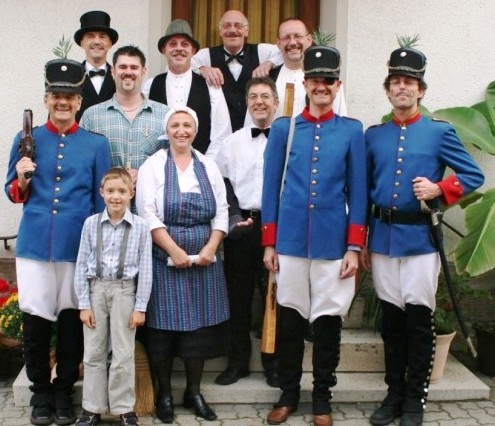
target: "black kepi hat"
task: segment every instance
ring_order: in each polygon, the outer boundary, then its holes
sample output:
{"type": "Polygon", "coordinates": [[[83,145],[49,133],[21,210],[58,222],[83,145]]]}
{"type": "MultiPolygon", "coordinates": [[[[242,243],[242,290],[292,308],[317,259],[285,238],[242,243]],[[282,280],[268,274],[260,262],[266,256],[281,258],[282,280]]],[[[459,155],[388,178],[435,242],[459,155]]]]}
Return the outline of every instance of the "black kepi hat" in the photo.
{"type": "Polygon", "coordinates": [[[79,45],[83,36],[86,32],[93,31],[99,31],[107,33],[112,41],[112,45],[116,43],[118,39],[118,33],[114,29],[110,28],[110,16],[106,12],[100,11],[90,11],[83,14],[80,18],[81,28],[75,32],[74,37],[75,42],[79,45]]]}
{"type": "Polygon", "coordinates": [[[303,69],[305,77],[316,77],[333,78],[338,79],[340,75],[340,52],[335,48],[327,46],[311,46],[306,50],[304,54],[303,69]]]}
{"type": "Polygon", "coordinates": [[[193,38],[191,28],[189,24],[186,20],[182,19],[176,19],[171,21],[167,28],[164,36],[159,39],[158,44],[158,49],[160,53],[164,45],[172,36],[179,35],[186,36],[193,45],[197,52],[200,48],[200,44],[193,38]]]}
{"type": "Polygon", "coordinates": [[[400,48],[392,51],[388,64],[389,76],[396,75],[403,75],[413,77],[422,80],[424,76],[427,61],[425,55],[421,52],[412,48],[400,48]]]}
{"type": "Polygon", "coordinates": [[[45,68],[45,91],[50,92],[81,93],[82,87],[85,77],[85,69],[82,64],[76,61],[67,59],[55,59],[46,63],[45,68]]]}

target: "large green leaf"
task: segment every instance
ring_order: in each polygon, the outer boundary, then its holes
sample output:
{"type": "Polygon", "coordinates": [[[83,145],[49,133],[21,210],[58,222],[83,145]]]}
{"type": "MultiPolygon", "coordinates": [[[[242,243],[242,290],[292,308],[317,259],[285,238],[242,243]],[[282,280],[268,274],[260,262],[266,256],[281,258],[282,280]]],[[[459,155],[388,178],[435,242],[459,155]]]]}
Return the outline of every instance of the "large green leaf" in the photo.
{"type": "Polygon", "coordinates": [[[488,115],[489,115],[489,123],[492,130],[495,128],[495,81],[492,81],[488,86],[486,90],[485,97],[488,115]]]}
{"type": "Polygon", "coordinates": [[[466,213],[465,218],[467,233],[465,237],[461,239],[454,251],[454,259],[456,268],[459,274],[466,272],[471,276],[476,276],[495,268],[495,257],[494,253],[495,241],[495,189],[489,189],[484,195],[480,202],[468,206],[465,211],[466,213]]]}
{"type": "Polygon", "coordinates": [[[472,106],[472,108],[477,110],[478,111],[483,114],[483,115],[486,119],[490,127],[491,133],[492,131],[492,135],[495,135],[495,122],[493,121],[486,101],[483,101],[472,106]]]}
{"type": "Polygon", "coordinates": [[[495,138],[492,134],[487,120],[482,113],[470,107],[456,107],[437,110],[433,114],[434,117],[448,121],[454,126],[459,137],[464,144],[469,143],[481,150],[493,155],[495,155],[495,138]]]}

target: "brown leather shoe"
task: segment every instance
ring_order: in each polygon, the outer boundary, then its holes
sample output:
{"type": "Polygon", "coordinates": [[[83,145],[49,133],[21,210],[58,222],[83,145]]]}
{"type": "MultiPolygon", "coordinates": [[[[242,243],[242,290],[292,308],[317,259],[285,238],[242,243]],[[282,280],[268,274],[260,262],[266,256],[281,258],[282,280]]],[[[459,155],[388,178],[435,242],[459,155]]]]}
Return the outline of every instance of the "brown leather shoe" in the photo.
{"type": "Polygon", "coordinates": [[[295,407],[287,406],[284,406],[280,407],[276,407],[271,410],[267,417],[267,420],[268,424],[273,425],[277,425],[285,422],[291,413],[292,413],[296,410],[295,407]]]}
{"type": "Polygon", "coordinates": [[[333,424],[333,420],[331,414],[323,414],[321,415],[314,415],[314,426],[332,426],[333,424]]]}

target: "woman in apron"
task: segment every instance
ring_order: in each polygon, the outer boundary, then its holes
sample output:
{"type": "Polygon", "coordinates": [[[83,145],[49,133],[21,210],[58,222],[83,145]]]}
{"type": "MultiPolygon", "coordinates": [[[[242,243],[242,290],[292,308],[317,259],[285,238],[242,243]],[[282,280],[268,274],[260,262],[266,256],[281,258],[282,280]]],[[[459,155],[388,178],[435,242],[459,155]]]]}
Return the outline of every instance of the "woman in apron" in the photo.
{"type": "Polygon", "coordinates": [[[182,357],[185,365],[187,384],[184,396],[184,407],[194,409],[197,416],[213,421],[218,417],[205,401],[200,392],[200,384],[205,359],[224,355],[228,342],[227,321],[229,317],[228,298],[221,260],[217,250],[228,228],[228,208],[223,180],[215,163],[191,147],[198,128],[198,121],[194,111],[185,107],[169,111],[165,119],[167,137],[171,147],[158,152],[146,160],[139,170],[136,202],[139,214],[146,219],[150,227],[154,244],[153,249],[153,286],[147,313],[147,348],[151,370],[158,386],[158,395],[156,403],[156,415],[163,423],[173,423],[174,411],[171,386],[171,375],[174,356],[182,357]]]}

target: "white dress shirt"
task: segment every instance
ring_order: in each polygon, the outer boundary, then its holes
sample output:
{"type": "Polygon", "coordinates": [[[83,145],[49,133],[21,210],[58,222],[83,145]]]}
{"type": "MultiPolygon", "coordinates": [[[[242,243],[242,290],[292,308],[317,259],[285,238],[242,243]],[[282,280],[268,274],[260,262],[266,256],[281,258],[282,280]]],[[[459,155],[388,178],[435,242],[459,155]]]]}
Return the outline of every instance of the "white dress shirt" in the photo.
{"type": "Polygon", "coordinates": [[[90,78],[89,75],[89,71],[96,71],[102,69],[106,72],[107,72],[106,63],[100,67],[96,68],[87,61],[85,63],[85,67],[87,76],[86,78],[90,79],[90,80],[94,87],[97,94],[99,94],[104,80],[105,76],[101,76],[97,75],[90,78]]]}
{"type": "Polygon", "coordinates": [[[235,193],[238,199],[240,208],[244,210],[260,210],[263,181],[264,152],[266,147],[267,141],[266,136],[262,133],[254,138],[251,135],[251,127],[245,127],[240,129],[224,140],[216,158],[217,163],[221,173],[224,177],[229,179],[233,187],[235,193]]]}
{"type": "MultiPolygon", "coordinates": [[[[281,65],[283,62],[282,54],[276,45],[264,43],[261,43],[257,45],[258,47],[258,55],[260,64],[266,61],[270,61],[276,66],[281,65]]],[[[209,48],[202,48],[192,57],[191,65],[193,69],[197,69],[203,66],[211,67],[211,60],[209,48]]],[[[236,60],[232,60],[228,65],[229,69],[236,80],[238,79],[242,69],[242,65],[236,60]]]]}

